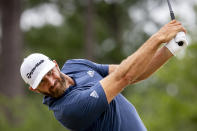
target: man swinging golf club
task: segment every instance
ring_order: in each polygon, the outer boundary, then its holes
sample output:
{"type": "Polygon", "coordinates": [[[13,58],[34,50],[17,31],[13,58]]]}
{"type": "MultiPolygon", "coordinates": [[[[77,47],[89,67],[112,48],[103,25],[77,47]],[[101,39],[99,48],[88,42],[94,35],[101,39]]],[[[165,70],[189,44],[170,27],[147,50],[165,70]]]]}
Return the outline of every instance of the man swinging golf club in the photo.
{"type": "Polygon", "coordinates": [[[174,20],[163,26],[158,32],[157,32],[150,37],[137,51],[126,58],[118,65],[97,64],[88,60],[82,59],[78,59],[68,60],[64,65],[61,70],[55,60],[51,60],[45,55],[37,53],[32,54],[25,58],[20,68],[21,75],[25,82],[30,85],[29,89],[36,92],[41,93],[45,95],[43,103],[49,106],[50,110],[52,110],[57,120],[68,129],[80,131],[145,131],[146,129],[135,108],[125,97],[120,94],[121,92],[127,85],[136,83],[147,78],[152,74],[170,58],[178,52],[187,46],[187,41],[184,35],[177,38],[176,35],[179,32],[186,32],[186,31],[179,21],[174,20]],[[179,46],[177,41],[183,41],[183,45],[179,46]],[[159,49],[162,43],[167,43],[171,42],[159,49]],[[173,38],[173,42],[169,41],[173,38]]]}
{"type": "Polygon", "coordinates": [[[56,118],[61,124],[71,130],[86,131],[145,131],[146,129],[135,108],[131,103],[127,101],[125,97],[120,94],[121,92],[127,85],[136,83],[147,78],[163,65],[166,61],[178,52],[183,49],[188,45],[185,35],[186,31],[180,22],[176,21],[169,0],[167,0],[169,7],[172,21],[162,27],[158,32],[153,35],[134,53],[129,56],[118,65],[104,65],[95,63],[87,60],[79,59],[69,60],[66,62],[61,70],[60,69],[56,61],[52,61],[45,55],[37,53],[32,54],[25,58],[21,66],[20,72],[24,81],[30,85],[29,89],[36,92],[41,93],[45,95],[43,103],[49,106],[49,108],[53,111],[56,118]],[[162,43],[169,43],[159,49],[158,49],[162,43]]]}

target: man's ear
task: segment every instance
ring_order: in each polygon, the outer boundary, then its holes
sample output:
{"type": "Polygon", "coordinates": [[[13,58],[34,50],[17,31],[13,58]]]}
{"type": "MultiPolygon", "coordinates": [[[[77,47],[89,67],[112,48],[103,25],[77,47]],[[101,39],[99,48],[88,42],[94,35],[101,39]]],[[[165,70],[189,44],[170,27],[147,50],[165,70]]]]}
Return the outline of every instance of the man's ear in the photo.
{"type": "Polygon", "coordinates": [[[30,85],[29,87],[29,90],[34,91],[32,92],[40,93],[37,89],[33,89],[30,85]]]}
{"type": "Polygon", "coordinates": [[[56,68],[60,71],[60,70],[59,66],[55,60],[52,61],[55,63],[56,68]]]}

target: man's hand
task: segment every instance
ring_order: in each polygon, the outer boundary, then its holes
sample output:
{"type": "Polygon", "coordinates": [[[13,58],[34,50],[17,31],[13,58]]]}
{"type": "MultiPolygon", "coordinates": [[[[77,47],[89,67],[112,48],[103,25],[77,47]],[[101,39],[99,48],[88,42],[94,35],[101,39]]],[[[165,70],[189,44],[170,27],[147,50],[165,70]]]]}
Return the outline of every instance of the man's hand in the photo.
{"type": "Polygon", "coordinates": [[[180,32],[176,35],[177,36],[170,41],[170,42],[165,45],[165,47],[167,47],[170,52],[171,52],[175,57],[177,53],[184,49],[188,46],[188,42],[186,38],[186,36],[184,32],[180,32]]]}
{"type": "Polygon", "coordinates": [[[155,34],[162,43],[167,43],[176,36],[177,33],[182,31],[186,33],[186,32],[185,28],[181,25],[181,23],[175,20],[172,21],[165,25],[155,34]]]}

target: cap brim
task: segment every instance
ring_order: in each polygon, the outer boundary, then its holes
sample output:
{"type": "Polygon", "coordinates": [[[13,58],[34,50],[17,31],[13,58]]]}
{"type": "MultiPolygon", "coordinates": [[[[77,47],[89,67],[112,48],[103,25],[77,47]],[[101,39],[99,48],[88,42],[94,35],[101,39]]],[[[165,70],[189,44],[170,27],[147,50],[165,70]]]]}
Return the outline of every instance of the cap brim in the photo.
{"type": "Polygon", "coordinates": [[[34,83],[32,87],[34,89],[36,89],[40,83],[42,79],[51,69],[55,67],[55,63],[53,62],[49,64],[39,73],[39,74],[34,83]]]}

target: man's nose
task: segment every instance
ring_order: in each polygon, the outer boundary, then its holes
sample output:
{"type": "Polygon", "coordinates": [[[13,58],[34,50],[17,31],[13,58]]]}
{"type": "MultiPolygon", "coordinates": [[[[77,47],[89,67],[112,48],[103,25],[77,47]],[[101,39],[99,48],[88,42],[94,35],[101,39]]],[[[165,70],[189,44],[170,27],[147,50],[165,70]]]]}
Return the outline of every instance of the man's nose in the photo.
{"type": "Polygon", "coordinates": [[[55,80],[51,77],[47,77],[47,79],[49,86],[54,86],[54,84],[55,80]]]}

